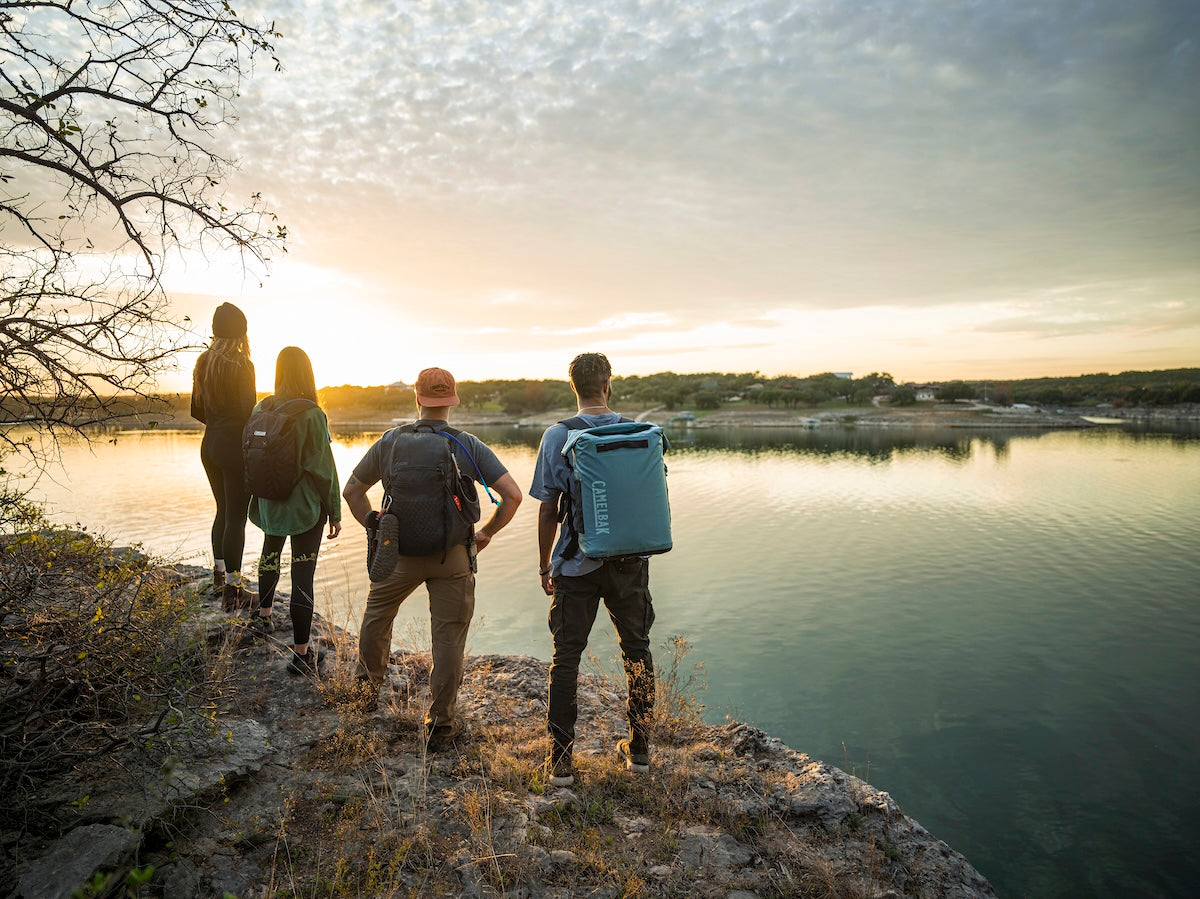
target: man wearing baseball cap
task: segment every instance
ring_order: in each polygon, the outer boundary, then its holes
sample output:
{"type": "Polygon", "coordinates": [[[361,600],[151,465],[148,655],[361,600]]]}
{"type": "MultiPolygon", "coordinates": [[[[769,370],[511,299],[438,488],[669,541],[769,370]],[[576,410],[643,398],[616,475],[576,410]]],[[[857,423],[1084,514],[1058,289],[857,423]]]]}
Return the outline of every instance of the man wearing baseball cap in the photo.
{"type": "Polygon", "coordinates": [[[465,646],[475,601],[475,553],[486,548],[495,535],[511,521],[523,497],[519,486],[491,449],[472,434],[448,426],[450,409],[460,403],[454,377],[443,368],[427,368],[416,378],[415,391],[419,417],[414,423],[386,431],[369,449],[345,485],[343,495],[354,518],[368,528],[377,520],[382,534],[385,522],[398,533],[415,526],[417,516],[374,511],[367,492],[382,480],[386,502],[404,507],[405,491],[426,493],[417,473],[430,470],[424,459],[444,459],[447,448],[461,477],[482,484],[496,507],[489,520],[475,531],[463,530],[456,513],[470,507],[475,497],[453,498],[458,507],[440,517],[451,519],[444,546],[426,554],[402,554],[406,539],[395,540],[401,551],[393,564],[380,543],[371,567],[372,579],[359,636],[358,675],[370,684],[376,698],[387,674],[394,619],[402,602],[423,583],[427,588],[430,601],[432,666],[430,674],[431,704],[424,721],[428,751],[435,752],[449,748],[463,727],[457,715],[457,693],[463,677],[465,646]]]}

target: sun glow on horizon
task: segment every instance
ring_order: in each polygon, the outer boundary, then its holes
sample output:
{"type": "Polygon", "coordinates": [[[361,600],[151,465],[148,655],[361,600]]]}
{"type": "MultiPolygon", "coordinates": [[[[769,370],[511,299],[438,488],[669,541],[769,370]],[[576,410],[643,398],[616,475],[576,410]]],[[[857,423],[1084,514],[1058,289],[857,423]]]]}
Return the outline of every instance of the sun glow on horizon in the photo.
{"type": "MultiPolygon", "coordinates": [[[[515,290],[490,298],[391,296],[366,280],[347,281],[336,271],[287,261],[261,282],[234,284],[229,276],[180,279],[172,284],[175,310],[191,318],[195,343],[207,345],[212,311],[220,302],[232,302],[246,311],[259,392],[273,390],[274,360],[281,348],[295,344],[309,353],[319,386],[410,384],[422,368],[435,365],[449,369],[461,380],[565,379],[567,363],[578,352],[602,350],[612,359],[617,376],[714,372],[759,372],[768,377],[842,371],[858,375],[885,370],[901,381],[976,380],[1068,376],[1100,371],[1167,369],[1195,365],[1196,352],[1182,339],[1176,353],[1138,347],[1138,337],[1118,322],[1097,332],[1041,337],[1020,325],[1036,304],[968,301],[913,309],[881,305],[839,309],[772,308],[756,316],[694,321],[675,313],[654,310],[579,318],[576,324],[558,328],[542,314],[546,303],[530,292],[515,290]]],[[[180,355],[177,370],[161,380],[163,390],[187,391],[197,351],[180,355]]]]}

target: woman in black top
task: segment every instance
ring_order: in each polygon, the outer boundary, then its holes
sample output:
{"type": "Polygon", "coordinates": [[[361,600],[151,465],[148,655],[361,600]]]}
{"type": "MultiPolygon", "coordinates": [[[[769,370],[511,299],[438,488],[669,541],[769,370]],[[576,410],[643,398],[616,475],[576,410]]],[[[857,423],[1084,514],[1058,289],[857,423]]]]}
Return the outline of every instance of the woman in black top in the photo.
{"type": "Polygon", "coordinates": [[[212,530],[215,587],[222,588],[224,611],[232,611],[248,603],[248,594],[240,575],[249,497],[244,488],[241,442],[243,429],[256,402],[255,375],[249,352],[246,317],[235,305],[224,303],[216,309],[213,319],[213,340],[208,349],[198,358],[194,372],[191,411],[192,416],[206,425],[201,448],[201,459],[215,499],[217,508],[212,530]]]}

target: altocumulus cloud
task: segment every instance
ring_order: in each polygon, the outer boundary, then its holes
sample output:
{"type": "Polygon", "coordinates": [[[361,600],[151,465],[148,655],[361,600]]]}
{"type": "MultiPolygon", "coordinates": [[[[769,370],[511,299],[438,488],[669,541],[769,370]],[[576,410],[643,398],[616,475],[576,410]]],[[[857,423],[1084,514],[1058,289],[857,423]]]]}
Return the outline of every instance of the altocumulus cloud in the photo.
{"type": "MultiPolygon", "coordinates": [[[[390,2],[315,2],[287,4],[278,15],[284,73],[256,76],[244,100],[238,137],[245,178],[276,198],[305,258],[319,265],[352,267],[384,296],[397,280],[416,296],[501,297],[514,327],[555,316],[562,326],[611,334],[619,315],[648,309],[696,322],[755,321],[774,310],[1028,301],[1051,310],[997,320],[994,330],[1098,326],[1074,307],[1095,300],[1101,321],[1124,321],[1147,300],[1185,303],[1177,319],[1194,321],[1200,275],[1200,4],[1184,0],[1142,4],[1124,0],[763,2],[390,2]],[[1058,316],[1052,307],[1070,285],[1083,285],[1058,316]]],[[[660,320],[628,319],[630,329],[665,327],[660,320]]]]}

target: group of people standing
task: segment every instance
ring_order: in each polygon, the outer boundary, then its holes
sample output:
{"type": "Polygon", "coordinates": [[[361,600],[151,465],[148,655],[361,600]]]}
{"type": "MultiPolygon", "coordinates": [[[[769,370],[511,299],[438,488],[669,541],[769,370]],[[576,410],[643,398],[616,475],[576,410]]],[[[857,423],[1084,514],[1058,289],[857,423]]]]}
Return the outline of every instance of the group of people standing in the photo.
{"type": "Polygon", "coordinates": [[[263,634],[274,632],[272,610],[280,573],[280,559],[285,542],[290,539],[292,555],[290,612],[293,628],[293,654],[287,669],[294,674],[315,674],[324,655],[321,649],[310,650],[316,564],[325,524],[331,540],[341,531],[341,507],[338,481],[327,418],[317,404],[315,380],[309,356],[299,347],[285,347],[277,357],[274,393],[256,404],[255,373],[249,350],[246,316],[235,305],[224,303],[214,312],[212,345],[196,360],[190,414],[205,424],[200,456],[217,505],[211,536],[214,560],[214,587],[220,589],[225,612],[245,612],[250,627],[263,634]],[[306,399],[312,404],[295,418],[298,456],[303,475],[288,498],[281,500],[250,495],[244,483],[242,447],[244,428],[252,413],[267,404],[274,405],[293,399],[306,399]],[[252,592],[241,570],[247,518],[265,533],[258,568],[258,593],[252,592]]]}
{"type": "MultiPolygon", "coordinates": [[[[369,448],[340,492],[327,417],[319,406],[310,358],[298,347],[285,347],[277,358],[274,393],[257,403],[245,314],[227,302],[214,312],[212,343],[196,362],[191,414],[206,425],[200,455],[217,505],[212,531],[213,583],[227,612],[247,615],[247,626],[267,634],[274,630],[272,611],[284,543],[291,540],[291,616],[293,636],[289,673],[315,676],[321,669],[325,651],[311,642],[316,564],[322,537],[336,538],[341,530],[341,499],[357,522],[370,530],[384,510],[375,510],[367,493],[381,480],[388,496],[390,474],[406,451],[405,427],[388,430],[369,448]],[[301,398],[310,403],[296,418],[296,440],[301,478],[286,500],[250,495],[243,481],[242,436],[253,412],[301,398]],[[241,570],[247,518],[264,532],[255,594],[241,570]]],[[[562,496],[569,494],[571,476],[562,453],[569,429],[560,422],[545,430],[537,457],[530,495],[539,501],[537,536],[539,587],[551,598],[548,619],[554,645],[548,685],[549,782],[562,787],[573,783],[578,669],[602,600],[616,629],[627,680],[629,737],[618,742],[617,753],[628,770],[648,772],[655,687],[649,631],[654,620],[646,557],[598,560],[574,552],[560,510],[562,496]]],[[[423,584],[428,590],[431,621],[430,705],[424,719],[426,746],[432,753],[450,748],[464,731],[456,701],[464,673],[466,640],[475,605],[476,557],[513,518],[524,495],[494,451],[473,435],[449,428],[450,411],[460,402],[453,376],[442,368],[422,370],[415,384],[418,419],[408,427],[447,435],[456,468],[498,496],[491,517],[462,542],[428,555],[399,555],[390,571],[372,578],[359,635],[357,673],[372,699],[377,699],[388,669],[394,619],[403,601],[423,584]]],[[[580,417],[590,428],[621,420],[611,408],[611,365],[601,353],[577,355],[568,370],[580,417]]]]}

